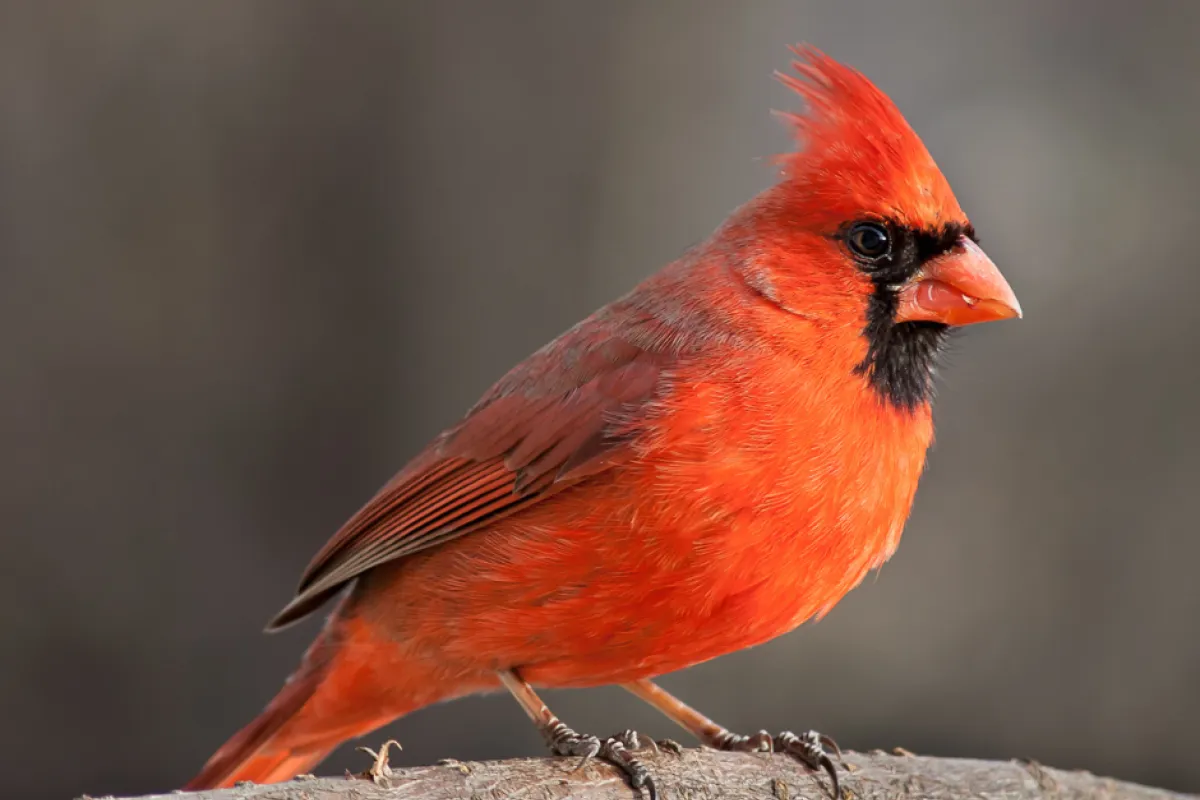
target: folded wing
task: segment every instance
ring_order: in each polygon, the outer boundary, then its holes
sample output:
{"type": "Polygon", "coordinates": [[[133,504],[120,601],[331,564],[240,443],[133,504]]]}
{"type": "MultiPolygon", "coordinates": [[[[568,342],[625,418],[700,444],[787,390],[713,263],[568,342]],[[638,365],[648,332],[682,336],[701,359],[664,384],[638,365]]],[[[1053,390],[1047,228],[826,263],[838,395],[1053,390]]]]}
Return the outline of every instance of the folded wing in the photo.
{"type": "Polygon", "coordinates": [[[671,359],[607,333],[607,327],[593,322],[591,330],[584,323],[526,360],[495,385],[457,426],[445,432],[385,486],[339,530],[313,560],[302,577],[296,598],[269,623],[268,630],[277,630],[315,611],[345,584],[373,567],[444,543],[484,527],[629,459],[636,422],[657,390],[671,359]]]}

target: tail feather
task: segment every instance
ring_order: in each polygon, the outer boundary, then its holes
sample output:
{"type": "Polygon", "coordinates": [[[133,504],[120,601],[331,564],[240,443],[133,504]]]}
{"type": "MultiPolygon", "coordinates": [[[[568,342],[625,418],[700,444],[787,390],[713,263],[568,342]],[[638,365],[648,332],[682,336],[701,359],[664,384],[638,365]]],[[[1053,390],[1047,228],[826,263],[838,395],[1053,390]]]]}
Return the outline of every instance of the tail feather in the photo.
{"type": "Polygon", "coordinates": [[[229,787],[240,781],[267,783],[283,781],[311,770],[343,741],[364,735],[417,708],[496,685],[492,672],[449,673],[437,664],[414,659],[407,646],[387,636],[378,636],[371,626],[349,611],[353,595],[347,598],[303,657],[301,666],[259,716],[232,737],[210,758],[199,773],[183,788],[192,791],[229,787]]]}
{"type": "Polygon", "coordinates": [[[286,781],[297,775],[308,773],[329,754],[329,749],[296,754],[287,751],[252,757],[248,760],[238,765],[235,772],[230,773],[226,776],[209,782],[205,782],[207,769],[184,787],[185,791],[197,791],[212,788],[226,788],[242,780],[263,784],[286,781]]]}
{"type": "Polygon", "coordinates": [[[323,670],[304,670],[291,680],[259,716],[237,733],[210,758],[198,775],[183,788],[190,791],[226,787],[243,780],[266,783],[287,779],[314,766],[339,743],[340,738],[323,744],[313,741],[301,749],[283,743],[280,735],[313,695],[320,681],[323,670]]]}
{"type": "Polygon", "coordinates": [[[412,699],[396,677],[406,674],[386,645],[374,638],[368,628],[343,614],[348,597],[304,655],[301,666],[262,713],[226,742],[183,789],[193,791],[228,787],[238,782],[273,783],[310,771],[343,741],[368,733],[422,704],[412,699]]]}
{"type": "Polygon", "coordinates": [[[229,787],[238,782],[272,783],[286,780],[311,770],[342,742],[367,733],[393,720],[407,709],[394,707],[377,709],[373,714],[370,706],[354,703],[342,713],[329,714],[330,709],[322,702],[321,691],[332,684],[336,691],[339,675],[329,682],[326,672],[302,670],[284,688],[259,716],[236,734],[212,756],[199,773],[183,789],[190,791],[229,787]],[[312,713],[312,705],[323,706],[320,713],[312,713]]]}

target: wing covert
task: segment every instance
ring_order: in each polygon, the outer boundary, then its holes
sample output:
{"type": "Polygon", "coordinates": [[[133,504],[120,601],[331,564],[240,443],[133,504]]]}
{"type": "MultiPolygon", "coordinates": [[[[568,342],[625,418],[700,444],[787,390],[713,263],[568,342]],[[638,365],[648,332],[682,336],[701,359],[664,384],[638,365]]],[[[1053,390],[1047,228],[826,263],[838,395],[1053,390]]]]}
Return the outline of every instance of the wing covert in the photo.
{"type": "Polygon", "coordinates": [[[275,631],[312,613],[349,581],[376,566],[456,539],[606,470],[630,456],[631,425],[657,391],[670,359],[617,337],[586,328],[586,322],[528,358],[492,387],[459,424],[445,432],[377,493],[321,549],[303,575],[296,597],[267,626],[275,631]]]}

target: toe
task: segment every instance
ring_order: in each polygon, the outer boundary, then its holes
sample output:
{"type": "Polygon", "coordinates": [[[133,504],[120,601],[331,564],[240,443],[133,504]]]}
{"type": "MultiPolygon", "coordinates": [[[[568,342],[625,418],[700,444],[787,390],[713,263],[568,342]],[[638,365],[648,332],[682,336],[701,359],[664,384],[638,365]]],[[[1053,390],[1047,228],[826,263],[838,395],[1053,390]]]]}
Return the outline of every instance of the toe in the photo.
{"type": "Polygon", "coordinates": [[[645,745],[654,747],[654,741],[641,737],[637,731],[630,729],[624,731],[612,738],[619,742],[629,750],[636,750],[640,749],[645,745]]]}
{"type": "Polygon", "coordinates": [[[603,743],[599,757],[615,766],[625,774],[632,788],[645,792],[651,800],[657,800],[657,789],[649,771],[644,764],[635,757],[625,745],[621,737],[612,737],[603,743]]]}
{"type": "Polygon", "coordinates": [[[778,749],[795,757],[811,769],[824,771],[830,776],[833,798],[840,798],[840,784],[835,764],[826,751],[827,748],[833,750],[840,760],[841,753],[835,742],[829,737],[814,731],[809,731],[800,736],[788,731],[778,735],[775,742],[778,749]]]}
{"type": "Polygon", "coordinates": [[[580,735],[577,734],[571,737],[562,739],[556,741],[554,751],[559,756],[578,756],[587,759],[594,757],[598,754],[601,748],[601,742],[597,737],[580,735]]]}

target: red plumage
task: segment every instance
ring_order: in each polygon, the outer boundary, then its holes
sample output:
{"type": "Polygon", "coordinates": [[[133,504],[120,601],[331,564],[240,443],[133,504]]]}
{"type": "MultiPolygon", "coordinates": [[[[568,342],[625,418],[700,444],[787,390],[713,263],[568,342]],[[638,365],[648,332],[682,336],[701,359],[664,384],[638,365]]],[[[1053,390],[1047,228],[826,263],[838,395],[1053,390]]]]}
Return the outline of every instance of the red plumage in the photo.
{"type": "Polygon", "coordinates": [[[351,587],[297,674],[266,711],[217,753],[189,788],[283,779],[310,767],[340,742],[423,705],[521,680],[550,687],[630,684],[769,640],[824,612],[895,551],[933,435],[928,398],[930,366],[945,326],[1015,316],[1017,299],[972,241],[971,227],[928,152],[889,100],[862,75],[812,50],[799,50],[798,78],[783,78],[807,100],[807,114],[790,117],[805,146],[784,159],[782,181],[735,212],[707,241],[535,353],[498,382],[458,425],[438,437],[347,523],[311,562],[296,598],[272,624],[280,627],[311,612],[348,583],[351,587]],[[889,244],[887,256],[873,255],[880,230],[889,244]]]}

